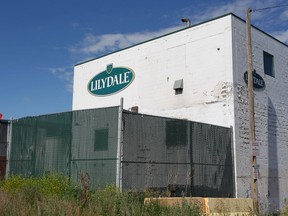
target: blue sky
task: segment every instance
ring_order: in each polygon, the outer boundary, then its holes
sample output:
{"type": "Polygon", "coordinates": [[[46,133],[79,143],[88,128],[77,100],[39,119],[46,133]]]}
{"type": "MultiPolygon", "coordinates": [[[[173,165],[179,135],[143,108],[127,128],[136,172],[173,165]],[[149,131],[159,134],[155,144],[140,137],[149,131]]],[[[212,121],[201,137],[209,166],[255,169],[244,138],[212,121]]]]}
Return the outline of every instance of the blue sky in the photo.
{"type": "MultiPolygon", "coordinates": [[[[155,37],[184,27],[181,18],[188,17],[193,24],[210,19],[231,12],[245,19],[245,11],[247,7],[255,9],[279,5],[288,5],[287,0],[208,0],[202,1],[198,0],[148,0],[144,1],[130,0],[113,0],[107,1],[85,0],[0,0],[0,111],[6,119],[68,111],[72,108],[73,66],[81,62],[155,37]]],[[[252,24],[265,31],[282,41],[288,44],[288,7],[282,7],[251,13],[252,24]]]]}

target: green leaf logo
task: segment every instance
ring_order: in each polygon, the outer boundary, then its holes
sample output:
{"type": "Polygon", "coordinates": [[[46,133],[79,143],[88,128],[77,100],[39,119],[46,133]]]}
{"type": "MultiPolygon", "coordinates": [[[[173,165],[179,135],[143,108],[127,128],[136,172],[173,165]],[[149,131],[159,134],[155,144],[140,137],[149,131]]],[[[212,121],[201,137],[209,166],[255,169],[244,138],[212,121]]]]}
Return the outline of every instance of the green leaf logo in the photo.
{"type": "Polygon", "coordinates": [[[113,64],[110,64],[106,66],[106,70],[109,75],[112,71],[113,69],[113,64]]]}

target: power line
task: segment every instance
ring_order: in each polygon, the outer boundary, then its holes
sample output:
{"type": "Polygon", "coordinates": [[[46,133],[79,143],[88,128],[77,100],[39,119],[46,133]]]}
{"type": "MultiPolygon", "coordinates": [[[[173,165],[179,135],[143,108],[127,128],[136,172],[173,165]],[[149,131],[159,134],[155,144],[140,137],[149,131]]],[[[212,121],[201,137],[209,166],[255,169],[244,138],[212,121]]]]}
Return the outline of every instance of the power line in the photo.
{"type": "Polygon", "coordinates": [[[277,8],[282,7],[288,7],[288,4],[284,5],[280,5],[274,6],[264,8],[254,9],[250,11],[254,11],[253,12],[261,11],[269,9],[277,8]]]}

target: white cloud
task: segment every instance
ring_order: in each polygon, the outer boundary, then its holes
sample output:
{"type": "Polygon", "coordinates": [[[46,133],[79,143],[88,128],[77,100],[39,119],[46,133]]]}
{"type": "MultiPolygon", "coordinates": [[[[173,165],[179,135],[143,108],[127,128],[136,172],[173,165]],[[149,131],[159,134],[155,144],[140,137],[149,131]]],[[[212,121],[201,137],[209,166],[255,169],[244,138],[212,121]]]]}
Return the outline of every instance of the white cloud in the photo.
{"type": "Polygon", "coordinates": [[[285,10],[283,13],[282,12],[280,16],[281,20],[286,21],[288,20],[288,10],[285,10]]]}
{"type": "Polygon", "coordinates": [[[122,49],[130,46],[156,37],[162,35],[172,32],[180,28],[179,25],[175,27],[166,28],[158,31],[153,31],[139,32],[124,34],[109,34],[97,35],[87,34],[82,42],[70,49],[71,52],[74,53],[88,55],[101,53],[110,52],[118,49],[122,49]]]}
{"type": "MultiPolygon", "coordinates": [[[[246,9],[249,8],[253,11],[252,16],[251,14],[251,19],[256,21],[260,21],[264,19],[269,19],[270,15],[277,11],[281,10],[281,8],[273,8],[265,10],[257,11],[257,9],[261,9],[275,6],[280,5],[284,5],[286,0],[265,0],[265,2],[262,1],[264,0],[233,0],[235,1],[230,1],[230,3],[220,4],[215,3],[215,5],[206,7],[200,12],[196,11],[196,9],[194,8],[187,9],[186,13],[188,13],[192,14],[192,20],[196,21],[197,22],[202,21],[213,18],[213,17],[217,17],[227,13],[233,13],[238,16],[244,19],[245,19],[246,13],[246,9]]],[[[287,18],[287,14],[283,12],[282,16],[287,18]]],[[[280,16],[280,14],[277,15],[280,16]]]]}
{"type": "MultiPolygon", "coordinates": [[[[95,55],[101,55],[133,45],[179,29],[181,26],[174,26],[169,28],[161,29],[158,31],[153,31],[137,32],[125,34],[120,33],[114,34],[103,34],[101,35],[87,34],[80,43],[70,49],[70,52],[79,56],[87,58],[95,57],[95,55]]],[[[215,1],[215,5],[212,6],[203,4],[201,9],[194,6],[189,8],[185,8],[181,10],[180,14],[190,18],[192,24],[195,24],[231,12],[244,19],[247,7],[253,10],[283,4],[284,0],[266,0],[264,5],[263,0],[235,0],[224,4],[215,1]]],[[[277,13],[277,9],[270,9],[259,12],[256,11],[251,14],[252,23],[261,29],[270,32],[276,31],[276,29],[271,30],[268,26],[274,27],[278,24],[283,24],[283,20],[288,20],[288,12],[277,13]]],[[[278,32],[277,38],[282,41],[286,41],[286,36],[287,32],[278,32]]]]}
{"type": "Polygon", "coordinates": [[[213,6],[209,7],[205,7],[201,12],[196,12],[194,8],[187,9],[185,14],[192,14],[191,19],[193,23],[197,22],[196,23],[210,19],[214,17],[220,16],[231,12],[245,20],[246,18],[246,8],[252,8],[251,19],[251,24],[269,33],[281,41],[287,44],[287,24],[285,24],[288,19],[288,12],[287,7],[279,7],[273,8],[273,6],[285,5],[285,0],[266,0],[264,3],[263,0],[236,0],[226,4],[213,6]],[[261,10],[264,8],[269,8],[270,6],[272,8],[261,10]]]}
{"type": "MultiPolygon", "coordinates": [[[[197,8],[193,7],[189,8],[186,8],[185,12],[186,16],[192,17],[191,18],[192,23],[196,23],[207,20],[229,13],[233,13],[236,15],[242,17],[240,18],[245,18],[246,9],[249,8],[253,9],[258,8],[263,6],[263,2],[259,0],[236,0],[234,1],[230,1],[230,3],[221,4],[221,2],[216,2],[216,0],[214,6],[206,5],[202,6],[201,11],[197,8]]],[[[259,18],[264,15],[259,14],[255,14],[253,18],[255,19],[255,18],[259,19],[259,18]]],[[[267,4],[273,0],[268,0],[267,4]]]]}
{"type": "Polygon", "coordinates": [[[59,79],[65,82],[65,87],[67,91],[72,92],[73,90],[73,72],[66,68],[60,67],[58,68],[50,68],[49,71],[53,74],[59,79]]]}
{"type": "Polygon", "coordinates": [[[272,33],[273,36],[279,40],[287,44],[288,44],[288,30],[284,31],[281,31],[272,33]]]}

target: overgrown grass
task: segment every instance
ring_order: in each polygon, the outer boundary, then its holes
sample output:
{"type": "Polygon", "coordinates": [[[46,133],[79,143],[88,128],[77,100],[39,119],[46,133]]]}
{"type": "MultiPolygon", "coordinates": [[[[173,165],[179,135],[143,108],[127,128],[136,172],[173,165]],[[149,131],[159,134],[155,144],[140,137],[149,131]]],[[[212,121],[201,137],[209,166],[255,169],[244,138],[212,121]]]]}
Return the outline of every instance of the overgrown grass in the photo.
{"type": "Polygon", "coordinates": [[[59,198],[66,196],[72,196],[77,190],[78,186],[75,184],[71,184],[68,177],[58,174],[50,174],[46,175],[37,177],[25,178],[18,176],[11,176],[8,180],[4,181],[0,184],[1,189],[11,194],[16,194],[22,192],[27,195],[42,196],[42,195],[47,196],[55,196],[59,198]]]}
{"type": "Polygon", "coordinates": [[[196,207],[184,202],[182,206],[167,207],[161,206],[157,203],[144,204],[145,193],[125,192],[121,192],[114,186],[109,185],[104,189],[100,189],[83,193],[80,189],[82,187],[70,183],[67,177],[59,175],[46,175],[46,176],[31,178],[24,178],[17,176],[11,177],[0,184],[0,215],[85,215],[89,215],[134,216],[154,216],[200,215],[200,210],[196,207]]]}

